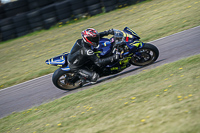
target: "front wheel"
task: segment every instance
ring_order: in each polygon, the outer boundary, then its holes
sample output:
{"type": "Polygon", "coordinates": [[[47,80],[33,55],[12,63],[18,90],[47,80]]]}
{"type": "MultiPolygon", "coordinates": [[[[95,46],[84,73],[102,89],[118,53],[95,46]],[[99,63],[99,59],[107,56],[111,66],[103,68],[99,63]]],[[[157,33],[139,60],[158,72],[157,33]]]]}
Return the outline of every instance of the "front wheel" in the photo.
{"type": "Polygon", "coordinates": [[[72,72],[68,72],[64,71],[60,68],[58,69],[54,72],[54,73],[52,77],[53,84],[58,88],[62,90],[73,90],[78,88],[81,87],[80,80],[76,75],[76,74],[72,72]]]}
{"type": "Polygon", "coordinates": [[[159,51],[156,46],[153,45],[148,43],[144,43],[143,47],[137,50],[135,54],[132,57],[130,61],[131,64],[137,66],[145,66],[151,64],[156,61],[159,55],[159,51]]]}

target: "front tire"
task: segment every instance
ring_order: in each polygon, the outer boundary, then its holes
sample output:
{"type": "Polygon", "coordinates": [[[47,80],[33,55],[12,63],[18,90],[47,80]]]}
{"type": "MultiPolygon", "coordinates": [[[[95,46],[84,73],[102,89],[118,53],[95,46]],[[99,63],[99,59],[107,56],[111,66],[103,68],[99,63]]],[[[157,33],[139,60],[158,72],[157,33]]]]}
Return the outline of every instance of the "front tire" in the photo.
{"type": "Polygon", "coordinates": [[[58,88],[62,90],[73,90],[78,88],[81,87],[80,80],[75,77],[76,76],[75,73],[69,71],[69,72],[64,71],[60,68],[58,68],[54,73],[52,77],[53,84],[58,88]],[[68,82],[73,79],[76,78],[75,82],[73,83],[68,82]]]}
{"type": "Polygon", "coordinates": [[[136,52],[137,53],[133,55],[130,61],[131,64],[137,66],[145,66],[151,64],[156,61],[159,55],[159,51],[156,46],[153,45],[149,43],[144,43],[143,47],[137,50],[136,52]]]}

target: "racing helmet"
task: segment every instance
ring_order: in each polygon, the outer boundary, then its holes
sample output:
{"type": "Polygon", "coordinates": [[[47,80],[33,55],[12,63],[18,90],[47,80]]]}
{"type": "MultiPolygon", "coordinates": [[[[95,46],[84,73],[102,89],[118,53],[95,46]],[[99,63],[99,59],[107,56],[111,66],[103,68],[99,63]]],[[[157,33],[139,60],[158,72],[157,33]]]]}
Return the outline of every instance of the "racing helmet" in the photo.
{"type": "Polygon", "coordinates": [[[89,28],[87,29],[83,31],[82,30],[81,36],[82,34],[83,41],[91,46],[97,47],[99,43],[100,37],[98,32],[96,32],[98,31],[92,28],[89,28]]]}

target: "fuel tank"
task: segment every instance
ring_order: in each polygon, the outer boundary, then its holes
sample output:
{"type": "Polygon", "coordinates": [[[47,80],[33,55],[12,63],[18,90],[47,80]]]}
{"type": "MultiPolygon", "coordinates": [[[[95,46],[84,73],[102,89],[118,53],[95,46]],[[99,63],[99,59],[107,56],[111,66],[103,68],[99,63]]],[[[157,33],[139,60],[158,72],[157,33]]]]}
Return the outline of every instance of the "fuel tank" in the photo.
{"type": "Polygon", "coordinates": [[[93,47],[94,53],[98,56],[96,57],[102,58],[110,55],[113,45],[110,41],[110,39],[105,38],[101,38],[100,41],[99,46],[94,48],[93,47]]]}

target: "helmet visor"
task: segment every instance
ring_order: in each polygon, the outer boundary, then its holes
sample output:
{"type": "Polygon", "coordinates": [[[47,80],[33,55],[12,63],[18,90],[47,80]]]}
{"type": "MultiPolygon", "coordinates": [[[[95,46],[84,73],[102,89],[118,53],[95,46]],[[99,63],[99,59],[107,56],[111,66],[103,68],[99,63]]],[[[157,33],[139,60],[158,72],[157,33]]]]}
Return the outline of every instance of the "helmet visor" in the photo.
{"type": "Polygon", "coordinates": [[[90,41],[91,41],[92,45],[96,46],[94,47],[98,46],[100,38],[99,35],[94,36],[96,37],[90,37],[86,38],[90,41]]]}

